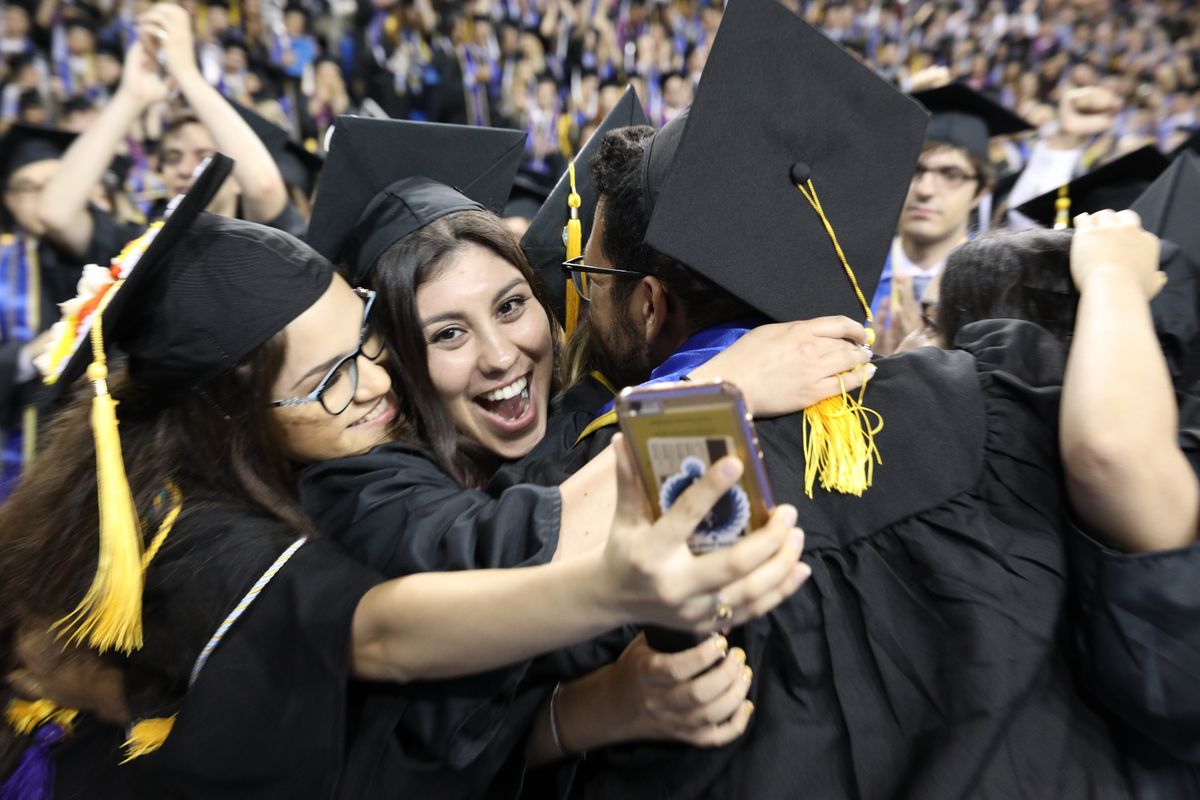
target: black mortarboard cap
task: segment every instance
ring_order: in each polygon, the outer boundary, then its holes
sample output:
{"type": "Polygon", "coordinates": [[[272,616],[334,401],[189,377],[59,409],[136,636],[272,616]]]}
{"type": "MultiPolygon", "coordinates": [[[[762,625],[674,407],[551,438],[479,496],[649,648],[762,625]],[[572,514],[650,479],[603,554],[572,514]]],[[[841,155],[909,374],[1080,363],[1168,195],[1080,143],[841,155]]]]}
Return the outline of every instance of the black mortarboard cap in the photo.
{"type": "MultiPolygon", "coordinates": [[[[568,198],[571,191],[569,175],[565,172],[559,179],[531,223],[520,243],[545,286],[555,314],[559,320],[565,320],[566,290],[561,264],[565,258],[564,230],[569,218],[568,198]]],[[[591,176],[590,163],[605,135],[610,131],[618,128],[649,124],[636,92],[631,86],[625,92],[574,159],[576,189],[581,201],[579,212],[582,230],[582,241],[586,243],[589,237],[596,206],[597,196],[591,176]]]]}
{"type": "Polygon", "coordinates": [[[362,279],[375,259],[391,244],[441,215],[430,217],[434,192],[419,182],[396,186],[401,179],[422,177],[455,189],[460,197],[438,192],[439,199],[448,203],[444,214],[474,206],[497,212],[502,209],[524,152],[526,136],[524,131],[344,116],[337,118],[306,238],[310,245],[327,258],[350,268],[356,280],[362,279]],[[421,214],[411,214],[398,190],[421,187],[421,214]],[[358,234],[359,230],[370,232],[369,242],[358,234]],[[388,203],[399,204],[390,212],[382,207],[388,203]],[[385,189],[390,189],[387,197],[374,202],[385,189]],[[366,224],[368,210],[375,226],[366,224]]]}
{"type": "MultiPolygon", "coordinates": [[[[1138,197],[1166,168],[1170,162],[1155,146],[1148,145],[1111,161],[1071,181],[1067,186],[1067,195],[1070,201],[1069,213],[1071,218],[1080,213],[1093,213],[1106,209],[1120,210],[1129,208],[1138,197]]],[[[1059,197],[1060,187],[1027,201],[1015,210],[1046,227],[1053,227],[1056,221],[1057,211],[1056,203],[1059,197]]]]}
{"type": "Polygon", "coordinates": [[[952,83],[941,87],[915,92],[911,96],[932,113],[925,139],[960,147],[986,160],[988,156],[988,144],[991,137],[1017,133],[1034,128],[1030,123],[999,103],[961,83],[952,83]]]}
{"type": "MultiPolygon", "coordinates": [[[[863,319],[885,261],[925,135],[928,112],[816,30],[773,0],[733,0],[728,6],[665,181],[656,199],[646,236],[647,244],[687,265],[778,322],[834,314],[863,319]],[[857,293],[820,216],[796,184],[813,189],[861,290],[857,293]]],[[[653,196],[657,161],[667,155],[669,141],[651,141],[647,188],[653,196]]],[[[653,138],[678,134],[679,117],[653,138]]]]}
{"type": "MultiPolygon", "coordinates": [[[[333,278],[330,264],[296,238],[273,228],[202,212],[231,171],[233,161],[217,153],[181,199],[114,294],[102,316],[105,342],[128,355],[131,374],[140,381],[166,389],[187,390],[229,370],[284,328],[324,293],[333,278]]],[[[85,336],[55,383],[61,391],[85,371],[92,355],[85,336]]]]}
{"type": "Polygon", "coordinates": [[[12,173],[30,164],[46,160],[59,159],[74,139],[76,134],[66,131],[15,123],[0,141],[0,185],[6,184],[12,173]]]}
{"type": "Polygon", "coordinates": [[[1200,377],[1200,228],[1197,224],[1197,211],[1200,207],[1200,156],[1185,150],[1179,154],[1167,168],[1130,207],[1140,215],[1145,229],[1154,233],[1163,239],[1160,266],[1169,279],[1161,292],[1150,302],[1156,330],[1178,389],[1187,389],[1200,377]]]}

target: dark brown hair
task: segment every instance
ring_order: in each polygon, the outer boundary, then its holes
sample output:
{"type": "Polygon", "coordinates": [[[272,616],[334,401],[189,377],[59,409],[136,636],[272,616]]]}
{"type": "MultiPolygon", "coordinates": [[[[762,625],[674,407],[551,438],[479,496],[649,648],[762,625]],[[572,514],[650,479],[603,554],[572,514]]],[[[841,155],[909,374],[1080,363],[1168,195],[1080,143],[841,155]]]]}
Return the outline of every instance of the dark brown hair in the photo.
{"type": "Polygon", "coordinates": [[[513,234],[496,215],[480,211],[464,211],[446,215],[393,243],[371,267],[370,284],[378,293],[379,325],[392,354],[389,363],[403,415],[409,424],[409,433],[429,449],[437,464],[463,486],[473,486],[485,479],[497,466],[495,455],[461,433],[433,384],[428,369],[427,346],[416,305],[416,291],[423,283],[436,277],[452,257],[471,244],[486,248],[515,267],[530,285],[535,299],[545,309],[557,352],[556,326],[544,290],[513,234]]]}
{"type": "Polygon", "coordinates": [[[961,245],[951,252],[941,279],[938,301],[937,325],[947,347],[952,346],[960,330],[969,323],[989,319],[1019,319],[1035,323],[1066,343],[1073,333],[1078,298],[1070,273],[1070,231],[1031,230],[991,232],[961,245]]]}
{"type": "MultiPolygon", "coordinates": [[[[284,356],[284,335],[279,334],[232,370],[198,388],[172,393],[134,381],[123,367],[112,370],[109,389],[117,400],[123,456],[135,503],[150,536],[155,526],[154,500],[170,480],[182,491],[186,516],[214,502],[241,502],[258,508],[302,532],[313,532],[296,499],[296,478],[267,404],[284,356]]],[[[0,668],[11,658],[11,635],[15,625],[28,616],[59,619],[82,597],[96,569],[98,520],[95,450],[90,425],[91,399],[87,390],[54,418],[47,446],[23,476],[16,490],[0,510],[0,668]]]]}
{"type": "MultiPolygon", "coordinates": [[[[690,333],[727,321],[756,313],[747,304],[681,263],[659,252],[644,242],[649,219],[642,193],[641,172],[642,158],[654,129],[647,126],[633,126],[610,131],[604,138],[590,166],[596,190],[604,201],[602,247],[606,256],[615,268],[632,270],[658,279],[667,287],[668,291],[685,309],[690,333]]],[[[631,298],[640,278],[620,276],[611,284],[614,303],[621,304],[631,298]]]]}

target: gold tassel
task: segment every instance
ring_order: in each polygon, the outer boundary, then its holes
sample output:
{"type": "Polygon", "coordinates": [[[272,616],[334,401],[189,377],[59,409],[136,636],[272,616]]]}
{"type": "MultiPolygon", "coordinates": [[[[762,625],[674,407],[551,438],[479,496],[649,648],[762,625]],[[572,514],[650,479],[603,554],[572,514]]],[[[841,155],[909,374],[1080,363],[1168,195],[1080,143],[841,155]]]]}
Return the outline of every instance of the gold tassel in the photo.
{"type": "MultiPolygon", "coordinates": [[[[873,437],[883,428],[882,416],[862,404],[867,383],[865,379],[856,397],[849,396],[843,384],[841,393],[821,401],[804,410],[803,435],[805,454],[805,493],[811,500],[818,475],[822,489],[860,496],[872,485],[874,465],[883,463],[873,437]]],[[[804,182],[795,184],[819,217],[869,323],[874,322],[870,306],[841,247],[832,224],[824,211],[812,179],[808,178],[804,182]]],[[[875,342],[874,329],[867,328],[868,346],[875,342]]]]}
{"type": "Polygon", "coordinates": [[[1068,185],[1064,185],[1059,188],[1057,197],[1055,203],[1056,214],[1053,229],[1058,230],[1066,229],[1070,227],[1070,215],[1071,201],[1068,194],[1068,185]]]}
{"type": "Polygon", "coordinates": [[[866,386],[865,380],[857,397],[852,397],[843,389],[840,394],[823,400],[804,410],[803,433],[805,452],[805,493],[811,499],[813,495],[813,487],[818,474],[822,489],[860,496],[872,485],[874,464],[883,463],[873,437],[883,428],[882,418],[878,413],[861,405],[866,386]]]}
{"type": "MultiPolygon", "coordinates": [[[[573,161],[567,166],[571,191],[568,197],[568,203],[570,216],[566,226],[566,259],[571,260],[582,255],[583,246],[582,237],[582,223],[579,217],[579,209],[583,202],[576,189],[575,166],[573,161]]],[[[577,292],[571,279],[567,277],[565,333],[569,338],[577,328],[580,313],[581,299],[577,292]]],[[[583,275],[583,280],[587,281],[587,276],[583,275]]]]}
{"type": "Polygon", "coordinates": [[[141,615],[143,580],[141,530],[122,455],[115,400],[108,392],[106,357],[104,352],[102,312],[121,285],[119,280],[106,295],[94,318],[91,328],[93,359],[87,370],[95,390],[91,421],[96,450],[99,515],[99,553],[96,575],[84,598],[71,613],[54,624],[72,645],[87,640],[88,645],[102,653],[112,648],[128,654],[143,644],[141,615]]]}
{"type": "Polygon", "coordinates": [[[125,764],[135,759],[156,751],[164,744],[171,732],[175,721],[175,715],[163,718],[153,718],[141,720],[131,726],[128,737],[123,746],[126,756],[120,763],[125,764]]]}
{"type": "Polygon", "coordinates": [[[18,735],[29,735],[47,722],[54,722],[68,732],[71,728],[78,712],[72,709],[62,708],[51,701],[43,699],[30,701],[21,699],[13,699],[8,704],[5,714],[6,721],[18,735]]]}

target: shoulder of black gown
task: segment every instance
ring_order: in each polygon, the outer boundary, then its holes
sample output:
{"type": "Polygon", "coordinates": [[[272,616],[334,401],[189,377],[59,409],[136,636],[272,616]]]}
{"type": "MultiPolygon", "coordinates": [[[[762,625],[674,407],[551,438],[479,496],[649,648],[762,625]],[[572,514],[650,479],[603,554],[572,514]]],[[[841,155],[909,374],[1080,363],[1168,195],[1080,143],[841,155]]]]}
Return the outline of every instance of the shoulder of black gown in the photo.
{"type": "Polygon", "coordinates": [[[389,578],[420,572],[526,566],[549,562],[557,546],[562,501],[557,488],[525,484],[512,487],[495,497],[485,492],[461,487],[417,448],[397,443],[378,447],[364,455],[320,463],[307,468],[301,478],[301,500],[323,535],[337,542],[356,559],[389,578]]]}
{"type": "Polygon", "coordinates": [[[134,719],[176,712],[174,728],[161,749],[132,763],[144,796],[233,797],[331,797],[340,774],[345,743],[352,619],[361,598],[379,579],[320,539],[298,544],[299,536],[273,519],[242,506],[199,504],[183,514],[148,571],[145,612],[147,647],[128,660],[127,690],[134,719]],[[187,686],[202,651],[207,655],[191,686],[187,686]],[[213,635],[229,620],[234,620],[218,641],[213,635]],[[273,565],[278,570],[253,593],[273,565]],[[235,608],[244,608],[239,617],[230,617],[235,608]]]}

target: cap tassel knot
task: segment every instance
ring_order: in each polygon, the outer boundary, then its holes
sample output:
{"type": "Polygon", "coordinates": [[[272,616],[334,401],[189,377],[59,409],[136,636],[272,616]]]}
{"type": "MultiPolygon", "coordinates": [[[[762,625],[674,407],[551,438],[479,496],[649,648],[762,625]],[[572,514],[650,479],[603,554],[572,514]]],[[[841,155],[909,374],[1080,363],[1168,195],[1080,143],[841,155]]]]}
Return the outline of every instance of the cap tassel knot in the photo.
{"type": "Polygon", "coordinates": [[[72,645],[85,641],[100,653],[113,649],[129,654],[143,644],[141,614],[143,582],[142,539],[136,508],[126,474],[121,448],[115,400],[109,392],[107,381],[108,373],[103,339],[101,315],[122,282],[118,282],[106,295],[95,315],[90,331],[94,359],[88,368],[88,377],[94,387],[91,421],[96,451],[96,469],[99,512],[99,553],[96,573],[92,584],[78,606],[68,615],[54,624],[72,645]]]}
{"type": "MultiPolygon", "coordinates": [[[[566,260],[571,260],[582,255],[583,246],[582,237],[582,223],[579,216],[579,210],[582,204],[581,197],[576,190],[575,166],[573,161],[568,164],[568,172],[571,192],[568,196],[570,215],[565,231],[566,260]]],[[[578,325],[581,305],[581,298],[575,289],[573,282],[568,277],[566,289],[566,309],[565,332],[568,337],[573,334],[578,325]]],[[[586,281],[586,275],[582,278],[586,281]]]]}
{"type": "MultiPolygon", "coordinates": [[[[821,487],[826,490],[859,496],[872,485],[875,463],[883,463],[873,437],[883,428],[882,416],[862,404],[867,383],[865,379],[856,397],[849,394],[843,384],[841,393],[823,400],[804,410],[803,434],[805,453],[805,494],[812,499],[814,485],[819,476],[821,487]]],[[[844,254],[832,225],[823,209],[805,164],[802,169],[793,168],[794,183],[820,218],[869,322],[874,322],[870,307],[844,254]]],[[[868,341],[873,342],[873,332],[868,328],[868,341]]]]}

